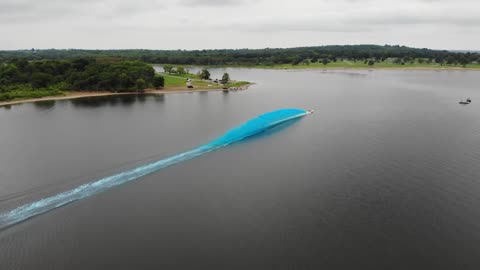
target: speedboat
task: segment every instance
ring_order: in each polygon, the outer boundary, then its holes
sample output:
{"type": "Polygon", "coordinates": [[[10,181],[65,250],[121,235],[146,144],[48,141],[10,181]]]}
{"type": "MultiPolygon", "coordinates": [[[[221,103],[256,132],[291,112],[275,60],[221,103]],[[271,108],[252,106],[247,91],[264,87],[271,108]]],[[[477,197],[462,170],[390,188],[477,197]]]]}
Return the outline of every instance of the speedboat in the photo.
{"type": "Polygon", "coordinates": [[[308,110],[307,111],[308,114],[313,114],[314,112],[314,110],[312,109],[310,109],[308,110]]]}
{"type": "Polygon", "coordinates": [[[473,101],[469,98],[468,98],[464,101],[461,100],[459,103],[460,104],[466,105],[471,103],[473,101]]]}

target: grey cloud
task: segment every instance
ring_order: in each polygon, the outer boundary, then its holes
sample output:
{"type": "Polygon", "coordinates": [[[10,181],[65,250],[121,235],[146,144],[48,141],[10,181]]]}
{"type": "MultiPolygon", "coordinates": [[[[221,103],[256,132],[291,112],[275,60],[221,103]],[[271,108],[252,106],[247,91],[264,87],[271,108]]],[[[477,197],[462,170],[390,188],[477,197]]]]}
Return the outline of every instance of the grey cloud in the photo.
{"type": "Polygon", "coordinates": [[[7,1],[3,2],[0,2],[0,14],[7,14],[21,10],[27,9],[30,6],[26,3],[18,2],[12,2],[7,1]]]}
{"type": "Polygon", "coordinates": [[[449,16],[444,16],[446,15],[436,13],[430,14],[419,12],[412,14],[412,12],[404,11],[406,12],[387,12],[369,13],[362,15],[353,15],[346,20],[345,23],[352,24],[374,25],[379,26],[384,26],[388,25],[392,26],[399,25],[434,25],[471,26],[480,25],[480,17],[472,15],[469,16],[468,12],[461,14],[449,14],[449,16]]]}
{"type": "Polygon", "coordinates": [[[0,5],[0,14],[2,14],[0,20],[5,21],[20,21],[25,20],[25,23],[28,23],[40,20],[45,20],[59,18],[70,12],[77,13],[81,12],[80,5],[85,5],[89,3],[93,3],[93,1],[87,1],[82,3],[69,0],[62,2],[48,1],[12,1],[4,0],[0,5]]]}
{"type": "Polygon", "coordinates": [[[359,32],[368,31],[369,27],[362,25],[350,25],[336,24],[323,20],[316,20],[312,19],[308,20],[292,20],[284,19],[282,20],[271,20],[255,21],[248,24],[238,22],[229,24],[217,25],[216,28],[227,30],[232,30],[254,32],[261,32],[265,33],[276,32],[359,32]]]}
{"type": "Polygon", "coordinates": [[[240,0],[182,0],[181,2],[180,0],[180,5],[187,7],[191,6],[196,7],[201,7],[199,6],[208,7],[219,7],[236,6],[240,6],[250,1],[240,0]]]}
{"type": "Polygon", "coordinates": [[[36,1],[31,0],[15,1],[1,0],[5,2],[0,3],[0,22],[16,23],[21,24],[27,24],[41,22],[61,21],[66,18],[71,22],[78,20],[84,20],[89,19],[85,23],[92,23],[91,19],[104,20],[108,20],[114,17],[121,17],[127,20],[126,16],[137,15],[155,10],[159,12],[166,10],[169,7],[155,0],[142,1],[143,5],[137,2],[127,1],[123,1],[105,0],[101,1],[93,0],[70,0],[56,1],[52,0],[36,1]]]}
{"type": "Polygon", "coordinates": [[[57,47],[97,47],[100,38],[103,47],[116,47],[129,44],[145,44],[145,47],[160,48],[168,43],[170,48],[192,46],[203,48],[210,46],[227,47],[236,47],[240,36],[245,47],[261,47],[265,45],[282,47],[288,44],[314,44],[319,42],[338,43],[397,43],[422,47],[447,47],[448,43],[459,48],[480,48],[480,17],[476,14],[480,8],[480,1],[473,0],[316,0],[168,0],[0,0],[0,35],[9,38],[0,44],[9,48],[38,46],[57,47]],[[144,37],[135,39],[135,43],[126,40],[129,36],[144,37]],[[35,33],[36,38],[21,34],[26,32],[35,33]],[[93,32],[99,39],[89,39],[93,32]],[[190,42],[191,36],[195,36],[195,43],[190,42]],[[424,35],[435,32],[442,34],[432,35],[424,35]],[[221,35],[211,34],[221,31],[221,35]],[[322,37],[321,42],[314,37],[322,37]],[[448,38],[455,34],[456,39],[448,38]],[[275,39],[266,38],[274,35],[275,39]]]}

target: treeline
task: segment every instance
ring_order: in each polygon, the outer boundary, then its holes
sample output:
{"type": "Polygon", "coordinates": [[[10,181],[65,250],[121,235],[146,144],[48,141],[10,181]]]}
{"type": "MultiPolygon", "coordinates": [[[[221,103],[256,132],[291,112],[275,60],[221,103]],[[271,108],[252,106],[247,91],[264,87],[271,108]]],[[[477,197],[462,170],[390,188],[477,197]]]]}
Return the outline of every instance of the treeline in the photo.
{"type": "Polygon", "coordinates": [[[57,86],[62,88],[62,90],[92,90],[125,91],[143,89],[153,85],[155,73],[153,67],[140,61],[123,61],[115,60],[103,61],[98,59],[88,58],[84,58],[69,60],[39,60],[29,61],[24,58],[18,58],[12,59],[0,64],[0,91],[5,91],[14,86],[23,85],[27,85],[34,89],[38,89],[57,86]]]}
{"type": "Polygon", "coordinates": [[[334,45],[330,46],[306,47],[280,49],[282,48],[250,49],[196,50],[189,51],[183,50],[58,50],[36,50],[0,51],[0,61],[17,58],[22,58],[30,60],[41,59],[66,59],[86,57],[117,57],[130,60],[135,60],[152,63],[183,65],[258,65],[299,64],[303,62],[334,62],[338,60],[369,61],[382,61],[393,58],[400,62],[406,62],[410,59],[421,59],[435,63],[460,64],[478,63],[480,59],[479,53],[461,52],[453,52],[442,50],[421,49],[402,46],[356,45],[334,45]]]}

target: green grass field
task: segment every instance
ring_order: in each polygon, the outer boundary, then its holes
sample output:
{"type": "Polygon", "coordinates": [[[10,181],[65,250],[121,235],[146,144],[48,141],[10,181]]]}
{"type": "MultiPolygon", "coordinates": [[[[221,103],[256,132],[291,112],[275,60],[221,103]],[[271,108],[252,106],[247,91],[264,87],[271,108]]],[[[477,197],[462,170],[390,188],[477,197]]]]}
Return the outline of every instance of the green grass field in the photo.
{"type": "Polygon", "coordinates": [[[233,81],[235,82],[231,82],[225,85],[225,87],[242,87],[242,86],[250,84],[250,82],[244,81],[233,81]]]}
{"type": "Polygon", "coordinates": [[[163,74],[161,75],[164,76],[165,80],[164,84],[166,88],[167,87],[181,87],[186,86],[186,79],[181,77],[174,76],[163,74]]]}
{"type": "MultiPolygon", "coordinates": [[[[164,88],[186,88],[186,79],[191,77],[194,88],[207,89],[219,89],[223,88],[223,84],[211,84],[207,81],[199,79],[197,75],[190,74],[178,75],[173,75],[162,73],[161,74],[165,79],[164,88]]],[[[226,87],[239,87],[244,85],[249,84],[249,82],[241,81],[234,81],[234,82],[227,84],[226,87]]]]}

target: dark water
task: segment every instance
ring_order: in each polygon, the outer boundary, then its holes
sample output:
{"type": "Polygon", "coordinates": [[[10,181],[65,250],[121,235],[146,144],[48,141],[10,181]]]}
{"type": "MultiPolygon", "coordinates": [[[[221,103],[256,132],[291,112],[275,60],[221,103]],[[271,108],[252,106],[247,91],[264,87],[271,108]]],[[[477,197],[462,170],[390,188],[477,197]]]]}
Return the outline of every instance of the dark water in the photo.
{"type": "MultiPolygon", "coordinates": [[[[165,169],[142,179],[34,218],[0,232],[0,269],[333,269],[478,269],[480,265],[480,110],[480,73],[455,71],[287,71],[227,69],[232,78],[258,82],[249,91],[225,93],[218,92],[156,96],[128,96],[26,104],[0,109],[0,210],[5,210],[141,164],[187,150],[209,141],[231,128],[259,114],[284,107],[314,108],[316,113],[272,134],[252,139],[165,169]],[[474,101],[470,106],[460,106],[458,101],[468,96],[474,101]]],[[[220,77],[224,70],[211,70],[214,76],[220,77]]]]}

